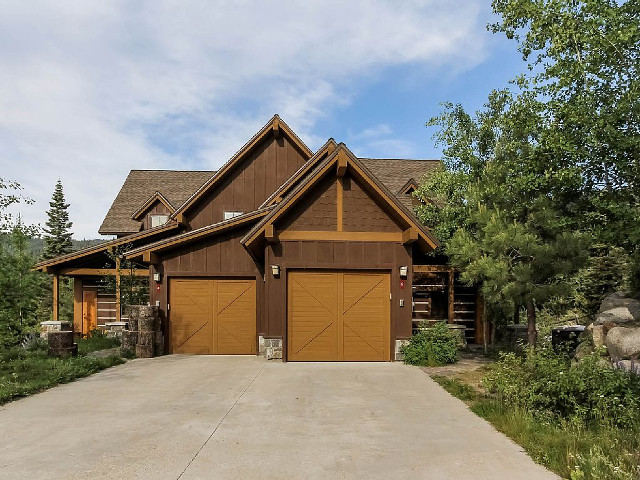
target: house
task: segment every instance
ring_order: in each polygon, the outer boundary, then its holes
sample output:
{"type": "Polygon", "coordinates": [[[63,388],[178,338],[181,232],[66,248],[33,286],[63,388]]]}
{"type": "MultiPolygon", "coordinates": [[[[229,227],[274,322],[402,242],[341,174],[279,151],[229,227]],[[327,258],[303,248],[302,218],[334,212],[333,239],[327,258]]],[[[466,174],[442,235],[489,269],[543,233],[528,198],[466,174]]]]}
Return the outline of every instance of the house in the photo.
{"type": "Polygon", "coordinates": [[[314,154],[277,114],[216,172],[131,171],[100,227],[100,233],[117,236],[112,241],[37,264],[35,268],[54,274],[55,298],[59,275],[74,277],[74,330],[81,334],[122,320],[120,294],[123,259],[134,263],[125,274],[149,280],[149,302],[160,309],[168,352],[196,354],[265,354],[290,361],[394,361],[400,345],[408,340],[421,322],[442,320],[461,325],[469,341],[482,341],[477,292],[458,283],[455,275],[438,256],[430,255],[439,243],[419,221],[412,210],[420,200],[412,195],[420,181],[438,165],[438,161],[357,158],[344,144],[330,139],[314,154]],[[100,289],[100,279],[107,275],[115,276],[115,291],[100,289]]]}

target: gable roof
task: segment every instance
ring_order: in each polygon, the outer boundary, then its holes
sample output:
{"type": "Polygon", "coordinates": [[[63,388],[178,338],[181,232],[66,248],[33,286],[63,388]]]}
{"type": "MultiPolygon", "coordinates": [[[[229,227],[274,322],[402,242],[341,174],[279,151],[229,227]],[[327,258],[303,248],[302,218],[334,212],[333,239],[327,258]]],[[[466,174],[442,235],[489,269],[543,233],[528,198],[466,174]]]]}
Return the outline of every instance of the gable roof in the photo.
{"type": "Polygon", "coordinates": [[[135,243],[140,240],[143,241],[173,230],[179,228],[179,224],[175,222],[169,222],[169,223],[142,231],[128,236],[111,240],[67,254],[39,262],[32,267],[33,270],[45,271],[51,268],[59,268],[68,262],[97,254],[118,246],[135,243]]]}
{"type": "Polygon", "coordinates": [[[263,128],[259,131],[229,160],[207,181],[183,203],[179,206],[172,216],[173,219],[177,218],[187,211],[204,195],[217,185],[238,164],[265,138],[272,133],[277,137],[284,134],[301,153],[308,159],[312,157],[313,153],[286,123],[276,114],[271,119],[263,128]]]}
{"type": "Polygon", "coordinates": [[[266,207],[255,211],[246,213],[221,222],[169,237],[131,250],[125,254],[127,259],[143,259],[144,253],[152,253],[165,250],[206,237],[213,236],[231,229],[257,221],[268,214],[274,207],[266,207]]]}
{"type": "Polygon", "coordinates": [[[141,223],[131,217],[156,193],[160,192],[171,205],[180,205],[195,191],[215,173],[214,171],[188,171],[166,170],[131,170],[105,217],[99,230],[100,234],[107,235],[135,233],[139,231],[141,223]]]}
{"type": "Polygon", "coordinates": [[[278,203],[290,191],[296,186],[299,181],[321,161],[331,154],[336,147],[337,144],[333,138],[329,138],[327,142],[296,172],[288,179],[273,193],[261,204],[261,208],[278,203]]]}
{"type": "Polygon", "coordinates": [[[418,185],[422,182],[424,176],[429,174],[441,164],[441,160],[422,160],[400,159],[383,159],[359,158],[360,162],[366,166],[389,190],[395,194],[402,194],[401,189],[408,183],[407,179],[414,179],[418,185]]]}
{"type": "Polygon", "coordinates": [[[439,245],[438,240],[420,223],[412,212],[404,206],[394,194],[372,174],[372,172],[341,142],[332,153],[315,167],[274,209],[252,228],[240,242],[250,251],[252,251],[252,245],[265,233],[265,229],[270,226],[290,208],[291,208],[304,193],[319,182],[319,180],[337,164],[345,168],[351,168],[361,180],[370,185],[380,199],[389,206],[392,211],[411,229],[415,229],[419,240],[433,248],[439,245]]]}
{"type": "Polygon", "coordinates": [[[150,207],[157,201],[163,203],[172,214],[175,211],[175,207],[171,203],[162,193],[157,191],[130,217],[134,220],[140,221],[143,216],[150,207]]]}

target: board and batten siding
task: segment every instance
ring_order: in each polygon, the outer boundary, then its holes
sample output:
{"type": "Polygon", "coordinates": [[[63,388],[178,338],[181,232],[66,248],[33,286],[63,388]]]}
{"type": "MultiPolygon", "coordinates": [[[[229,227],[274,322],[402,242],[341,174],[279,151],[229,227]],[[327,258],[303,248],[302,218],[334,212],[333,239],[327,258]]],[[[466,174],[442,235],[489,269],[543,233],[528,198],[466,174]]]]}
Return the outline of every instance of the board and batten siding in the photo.
{"type": "Polygon", "coordinates": [[[395,347],[395,340],[411,338],[411,274],[406,280],[399,277],[399,266],[412,266],[411,248],[400,243],[378,242],[299,241],[284,241],[266,247],[265,258],[266,269],[264,294],[266,299],[263,330],[266,336],[274,338],[284,337],[286,333],[287,289],[287,272],[292,270],[361,271],[376,271],[390,274],[391,290],[391,346],[395,347]],[[269,269],[269,265],[280,265],[280,273],[279,277],[274,277],[269,269]],[[400,299],[404,299],[404,307],[399,307],[400,299]],[[404,280],[404,289],[399,283],[404,280]]]}
{"type": "Polygon", "coordinates": [[[252,152],[244,159],[217,185],[209,192],[201,198],[195,207],[187,213],[187,219],[191,229],[196,229],[223,221],[223,211],[240,211],[246,213],[256,210],[270,195],[306,162],[307,157],[293,145],[283,136],[277,139],[272,136],[268,136],[258,144],[252,152]]]}
{"type": "Polygon", "coordinates": [[[190,277],[219,279],[226,278],[256,279],[256,297],[258,334],[262,334],[259,327],[261,323],[263,299],[263,279],[261,269],[255,262],[240,243],[240,239],[247,233],[249,226],[233,230],[225,234],[178,247],[173,250],[159,253],[160,263],[155,267],[155,271],[164,275],[161,284],[156,284],[151,275],[151,301],[153,305],[158,300],[162,314],[166,319],[167,311],[167,302],[170,298],[168,287],[171,278],[186,278],[190,277]]]}

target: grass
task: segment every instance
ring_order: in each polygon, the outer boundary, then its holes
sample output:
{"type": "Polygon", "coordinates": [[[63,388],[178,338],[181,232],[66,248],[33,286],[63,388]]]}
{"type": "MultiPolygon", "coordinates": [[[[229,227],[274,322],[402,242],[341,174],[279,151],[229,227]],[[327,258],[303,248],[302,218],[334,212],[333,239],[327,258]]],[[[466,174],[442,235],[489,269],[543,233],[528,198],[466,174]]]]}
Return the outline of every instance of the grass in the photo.
{"type": "Polygon", "coordinates": [[[123,363],[127,360],[118,355],[110,356],[103,358],[94,358],[85,356],[90,352],[107,348],[112,348],[119,345],[119,341],[103,336],[96,336],[92,338],[78,341],[79,353],[78,357],[54,358],[48,356],[46,347],[40,347],[28,350],[20,348],[16,348],[0,351],[0,405],[10,401],[36,393],[60,384],[67,383],[92,374],[109,367],[123,363]]]}
{"type": "Polygon", "coordinates": [[[83,356],[91,352],[114,348],[120,346],[120,341],[116,338],[106,336],[99,331],[95,331],[90,337],[86,338],[77,339],[78,349],[78,355],[83,356]]]}
{"type": "Polygon", "coordinates": [[[617,428],[606,424],[596,425],[588,425],[559,420],[551,421],[533,415],[526,411],[505,405],[498,400],[488,396],[477,388],[477,378],[484,373],[480,370],[471,375],[467,372],[465,378],[437,376],[431,377],[451,394],[465,402],[474,413],[488,421],[497,429],[522,446],[533,459],[564,478],[574,480],[637,480],[640,476],[640,426],[627,429],[617,428]]]}

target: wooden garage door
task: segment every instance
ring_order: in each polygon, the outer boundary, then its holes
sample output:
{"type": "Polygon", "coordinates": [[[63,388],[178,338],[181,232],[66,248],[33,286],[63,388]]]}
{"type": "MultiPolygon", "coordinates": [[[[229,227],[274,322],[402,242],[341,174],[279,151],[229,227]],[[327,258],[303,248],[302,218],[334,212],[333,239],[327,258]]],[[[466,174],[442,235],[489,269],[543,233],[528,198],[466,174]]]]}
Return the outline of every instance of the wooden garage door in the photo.
{"type": "Polygon", "coordinates": [[[256,289],[254,280],[171,279],[169,287],[170,299],[169,325],[170,335],[170,346],[172,353],[207,354],[256,354],[256,289]]]}
{"type": "Polygon", "coordinates": [[[310,273],[306,272],[289,272],[288,280],[288,360],[294,361],[389,361],[390,309],[389,293],[390,291],[389,274],[329,272],[310,273]]]}

